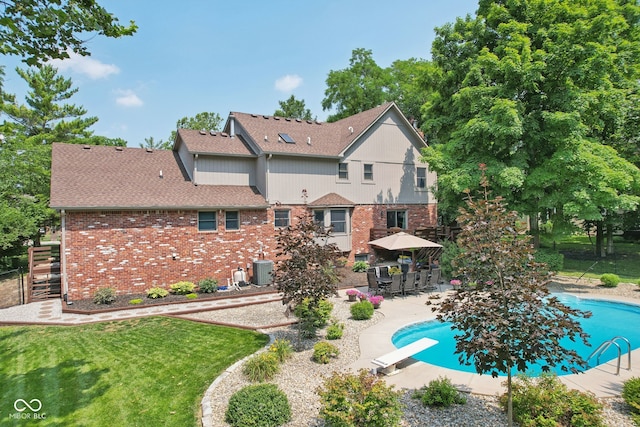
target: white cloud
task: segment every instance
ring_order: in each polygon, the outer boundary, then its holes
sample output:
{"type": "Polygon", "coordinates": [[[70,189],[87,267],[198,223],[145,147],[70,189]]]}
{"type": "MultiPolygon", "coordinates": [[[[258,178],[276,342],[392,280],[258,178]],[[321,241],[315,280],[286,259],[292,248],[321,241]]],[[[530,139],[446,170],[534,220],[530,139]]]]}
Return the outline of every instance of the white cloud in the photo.
{"type": "Polygon", "coordinates": [[[117,74],[121,71],[116,65],[110,64],[105,64],[95,59],[70,52],[69,54],[69,58],[63,60],[57,59],[51,60],[50,64],[59,70],[62,71],[70,70],[76,73],[85,75],[94,80],[98,79],[105,78],[112,74],[117,74]]]}
{"type": "Polygon", "coordinates": [[[128,107],[139,107],[144,104],[142,100],[130,89],[124,90],[118,90],[117,93],[118,95],[116,99],[116,103],[121,106],[128,107]]]}
{"type": "Polygon", "coordinates": [[[299,76],[295,74],[291,75],[286,75],[276,80],[275,85],[276,89],[282,92],[291,92],[302,84],[303,79],[299,76]]]}

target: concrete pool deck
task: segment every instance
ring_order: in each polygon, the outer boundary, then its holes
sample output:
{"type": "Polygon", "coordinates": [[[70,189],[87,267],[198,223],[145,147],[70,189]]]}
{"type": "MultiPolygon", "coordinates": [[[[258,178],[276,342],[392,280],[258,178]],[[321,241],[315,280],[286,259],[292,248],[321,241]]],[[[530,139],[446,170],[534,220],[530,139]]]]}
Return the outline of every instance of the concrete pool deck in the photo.
{"type": "MultiPolygon", "coordinates": [[[[409,296],[392,298],[384,301],[379,310],[385,318],[368,329],[361,332],[359,340],[361,353],[360,358],[349,365],[351,369],[371,369],[376,367],[370,361],[395,349],[390,339],[396,331],[407,325],[435,318],[435,314],[425,304],[426,298],[409,296]]],[[[384,377],[388,384],[393,384],[398,388],[416,389],[428,384],[431,380],[446,376],[459,390],[487,395],[502,395],[507,389],[502,383],[506,381],[506,377],[493,378],[489,375],[481,375],[448,369],[418,361],[410,360],[403,365],[398,365],[400,371],[384,377]]],[[[623,383],[631,377],[640,377],[640,348],[631,352],[631,370],[627,369],[627,354],[624,347],[621,361],[620,374],[616,375],[617,359],[604,363],[581,374],[564,375],[559,377],[564,384],[573,389],[590,392],[599,397],[617,397],[621,395],[623,383]]],[[[625,297],[573,294],[578,297],[622,302],[639,305],[639,301],[625,297]]]]}

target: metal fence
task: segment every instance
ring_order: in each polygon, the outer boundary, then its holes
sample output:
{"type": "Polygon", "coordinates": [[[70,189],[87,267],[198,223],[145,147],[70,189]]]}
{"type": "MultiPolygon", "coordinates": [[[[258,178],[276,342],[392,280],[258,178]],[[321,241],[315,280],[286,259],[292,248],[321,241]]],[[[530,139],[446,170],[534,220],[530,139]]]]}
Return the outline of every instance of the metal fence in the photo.
{"type": "Polygon", "coordinates": [[[25,273],[21,267],[17,269],[1,272],[0,273],[0,308],[4,308],[22,304],[25,304],[25,292],[24,279],[25,273]]]}

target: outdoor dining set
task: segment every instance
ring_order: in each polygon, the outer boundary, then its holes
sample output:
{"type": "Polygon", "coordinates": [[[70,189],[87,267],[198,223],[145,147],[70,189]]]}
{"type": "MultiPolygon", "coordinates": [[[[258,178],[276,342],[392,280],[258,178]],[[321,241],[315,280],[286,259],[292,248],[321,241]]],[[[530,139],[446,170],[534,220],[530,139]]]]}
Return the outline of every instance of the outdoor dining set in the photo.
{"type": "Polygon", "coordinates": [[[440,268],[434,268],[417,271],[410,271],[393,273],[393,267],[383,266],[369,268],[367,271],[368,293],[376,295],[384,295],[389,296],[413,294],[417,294],[420,292],[430,292],[439,288],[442,278],[440,268]]]}

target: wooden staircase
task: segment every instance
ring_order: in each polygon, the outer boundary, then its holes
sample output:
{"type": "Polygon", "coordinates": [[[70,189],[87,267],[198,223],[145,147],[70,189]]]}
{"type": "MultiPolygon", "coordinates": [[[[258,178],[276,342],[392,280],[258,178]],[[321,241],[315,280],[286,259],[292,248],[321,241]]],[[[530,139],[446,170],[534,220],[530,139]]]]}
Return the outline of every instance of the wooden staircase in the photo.
{"type": "Polygon", "coordinates": [[[46,245],[48,246],[30,247],[28,251],[29,261],[28,289],[27,302],[39,301],[56,298],[61,298],[61,277],[60,254],[60,245],[46,245]]]}

